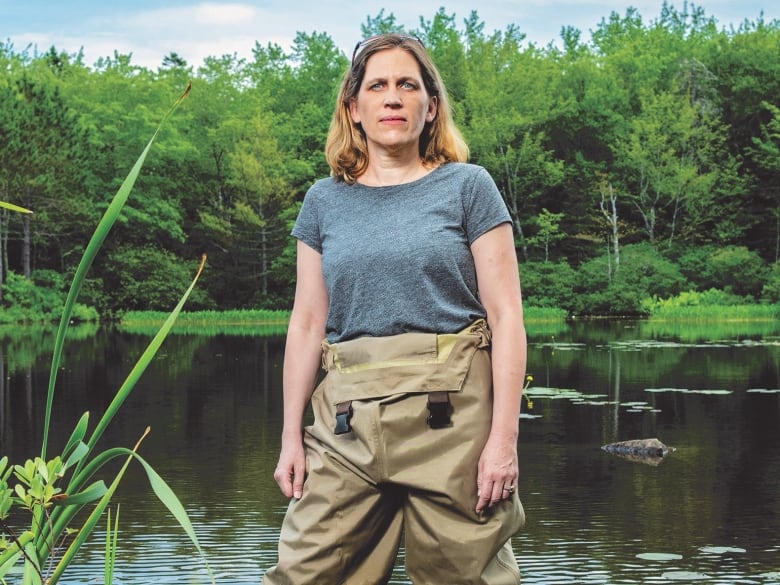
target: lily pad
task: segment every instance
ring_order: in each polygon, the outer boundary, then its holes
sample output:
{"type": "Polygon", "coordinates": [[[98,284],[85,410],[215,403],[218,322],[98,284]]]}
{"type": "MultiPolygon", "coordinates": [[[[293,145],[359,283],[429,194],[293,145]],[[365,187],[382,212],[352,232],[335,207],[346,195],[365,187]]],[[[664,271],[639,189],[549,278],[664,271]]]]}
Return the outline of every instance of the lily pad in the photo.
{"type": "Polygon", "coordinates": [[[755,393],[772,394],[776,394],[780,393],[780,389],[773,389],[757,388],[753,388],[746,391],[749,393],[755,393]]]}
{"type": "Polygon", "coordinates": [[[691,581],[708,580],[712,578],[707,575],[700,573],[689,571],[670,571],[662,574],[661,578],[666,580],[675,581],[691,581]]]}
{"type": "Polygon", "coordinates": [[[668,553],[658,553],[651,552],[647,553],[640,553],[636,555],[636,557],[644,560],[657,561],[663,561],[680,560],[684,557],[680,554],[668,553]]]}
{"type": "Polygon", "coordinates": [[[556,399],[569,398],[567,399],[582,397],[582,393],[572,389],[554,388],[534,386],[527,388],[524,392],[524,394],[535,398],[545,398],[556,399]]]}
{"type": "Polygon", "coordinates": [[[705,554],[710,554],[719,555],[729,553],[744,553],[747,551],[745,549],[736,547],[730,547],[708,546],[700,548],[700,551],[705,554]]]}
{"type": "Polygon", "coordinates": [[[672,392],[688,394],[720,395],[728,395],[733,393],[733,391],[725,389],[694,389],[672,388],[646,388],[644,391],[653,393],[672,392]]]}

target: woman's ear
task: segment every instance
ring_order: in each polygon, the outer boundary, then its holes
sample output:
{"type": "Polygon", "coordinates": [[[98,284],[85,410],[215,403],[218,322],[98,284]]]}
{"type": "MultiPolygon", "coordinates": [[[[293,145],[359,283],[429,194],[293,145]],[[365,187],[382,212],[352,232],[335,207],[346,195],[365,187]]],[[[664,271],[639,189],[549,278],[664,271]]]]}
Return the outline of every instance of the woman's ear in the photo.
{"type": "Polygon", "coordinates": [[[428,106],[428,110],[426,116],[426,122],[430,123],[434,121],[436,117],[438,109],[438,101],[437,96],[433,96],[430,100],[428,106]]]}
{"type": "Polygon", "coordinates": [[[352,98],[349,103],[349,110],[350,116],[354,124],[360,124],[361,122],[357,107],[357,100],[354,98],[352,98]]]}

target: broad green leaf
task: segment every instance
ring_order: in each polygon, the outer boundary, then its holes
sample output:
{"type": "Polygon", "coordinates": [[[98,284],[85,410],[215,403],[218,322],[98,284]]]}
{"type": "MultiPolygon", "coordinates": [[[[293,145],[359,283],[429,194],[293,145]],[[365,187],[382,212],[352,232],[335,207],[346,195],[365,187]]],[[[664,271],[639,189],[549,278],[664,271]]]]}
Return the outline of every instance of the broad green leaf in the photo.
{"type": "Polygon", "coordinates": [[[160,500],[177,520],[191,540],[203,559],[212,583],[215,583],[214,577],[206,559],[188,516],[184,508],[169,486],[156,472],[136,451],[140,443],[140,439],[133,450],[125,450],[128,457],[109,488],[87,519],[76,537],[63,555],[48,581],[49,585],[55,585],[61,575],[85,540],[92,532],[118,486],[120,481],[133,457],[144,467],[153,490],[160,500]]]}
{"type": "Polygon", "coordinates": [[[103,480],[99,480],[84,490],[73,495],[69,495],[58,503],[58,505],[73,506],[80,506],[99,499],[108,491],[103,480]]]}
{"type": "Polygon", "coordinates": [[[73,464],[79,462],[82,458],[88,454],[89,449],[85,443],[80,441],[72,452],[65,464],[65,469],[69,469],[73,464]]]}
{"type": "Polygon", "coordinates": [[[23,585],[42,585],[41,573],[38,561],[38,552],[32,542],[24,545],[25,556],[25,565],[23,575],[23,585]]]}
{"type": "Polygon", "coordinates": [[[89,412],[85,412],[81,417],[62,452],[62,459],[71,459],[69,456],[71,452],[78,444],[82,442],[86,434],[89,418],[89,412]]]}
{"type": "Polygon", "coordinates": [[[128,455],[124,463],[112,482],[110,486],[103,495],[82,526],[58,562],[47,582],[47,585],[55,585],[73,559],[80,548],[93,531],[99,520],[103,512],[108,505],[116,490],[140,443],[148,432],[148,427],[147,430],[135,446],[133,450],[127,449],[122,449],[123,452],[128,455]]]}
{"type": "Polygon", "coordinates": [[[181,503],[173,491],[168,485],[144,459],[136,454],[137,459],[145,469],[153,490],[160,500],[177,520],[191,540],[203,559],[209,575],[214,584],[214,577],[206,560],[205,556],[193,527],[185,510],[181,503]]]}

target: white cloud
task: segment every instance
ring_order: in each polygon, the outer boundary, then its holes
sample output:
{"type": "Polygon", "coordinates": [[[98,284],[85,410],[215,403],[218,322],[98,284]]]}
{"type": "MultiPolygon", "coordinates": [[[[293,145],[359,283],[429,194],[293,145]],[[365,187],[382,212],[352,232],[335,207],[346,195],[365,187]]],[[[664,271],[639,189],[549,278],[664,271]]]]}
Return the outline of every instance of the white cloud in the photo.
{"type": "MultiPolygon", "coordinates": [[[[249,58],[256,42],[263,46],[273,42],[288,51],[297,32],[326,32],[345,53],[349,53],[361,34],[360,28],[368,16],[376,17],[383,8],[385,16],[394,15],[398,23],[409,29],[418,28],[421,18],[430,22],[443,4],[446,15],[455,15],[455,25],[459,27],[474,9],[485,24],[486,33],[504,29],[511,23],[527,35],[526,40],[542,46],[558,41],[562,26],[573,26],[581,31],[583,41],[613,12],[623,16],[630,5],[635,7],[645,23],[658,19],[663,0],[604,0],[599,3],[589,0],[498,0],[482,3],[471,0],[398,0],[390,6],[382,0],[331,0],[326,2],[321,0],[211,0],[172,0],[164,4],[151,1],[79,3],[80,10],[63,8],[57,4],[42,6],[42,0],[26,0],[25,9],[15,9],[3,23],[15,48],[22,51],[28,44],[36,45],[39,53],[54,45],[58,50],[75,53],[83,46],[86,64],[91,65],[100,57],[112,56],[114,52],[133,55],[133,63],[154,69],[160,65],[164,57],[173,51],[197,68],[206,56],[233,54],[249,58]]],[[[704,14],[716,17],[721,26],[759,17],[761,3],[770,0],[744,0],[738,4],[730,0],[708,0],[704,14]]],[[[766,8],[766,20],[778,17],[778,6],[774,3],[766,8]]],[[[673,3],[678,12],[683,9],[682,0],[673,3]]]]}

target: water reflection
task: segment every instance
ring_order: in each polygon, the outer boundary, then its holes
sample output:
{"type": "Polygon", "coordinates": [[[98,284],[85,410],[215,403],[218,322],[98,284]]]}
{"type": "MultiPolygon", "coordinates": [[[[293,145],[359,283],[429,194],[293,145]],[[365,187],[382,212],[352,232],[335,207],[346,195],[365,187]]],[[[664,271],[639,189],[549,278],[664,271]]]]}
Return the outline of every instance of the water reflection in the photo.
{"type": "MultiPolygon", "coordinates": [[[[525,530],[513,540],[523,573],[523,583],[661,583],[682,579],[721,583],[780,583],[780,433],[780,347],[777,329],[750,331],[671,331],[628,321],[530,327],[529,371],[534,375],[531,417],[520,421],[521,494],[529,518],[525,530]],[[636,464],[602,452],[600,446],[613,441],[656,436],[678,450],[656,467],[636,464]]],[[[282,338],[226,335],[204,336],[182,333],[170,337],[102,441],[107,445],[132,445],[148,424],[153,429],[141,452],[168,482],[188,509],[219,584],[256,584],[264,570],[274,562],[277,535],[286,504],[272,480],[280,434],[282,338]]],[[[116,500],[122,505],[117,583],[129,585],[207,583],[207,574],[191,544],[149,489],[145,475],[137,469],[127,475],[116,500]]],[[[148,335],[102,331],[69,340],[55,400],[52,436],[64,441],[83,410],[101,413],[148,342],[148,335]]],[[[43,334],[32,341],[0,339],[0,451],[17,462],[38,452],[48,371],[48,342],[43,334]]],[[[102,535],[97,533],[63,583],[101,582],[103,566],[102,535]]],[[[392,583],[408,583],[402,571],[402,553],[392,583]]]]}

